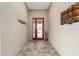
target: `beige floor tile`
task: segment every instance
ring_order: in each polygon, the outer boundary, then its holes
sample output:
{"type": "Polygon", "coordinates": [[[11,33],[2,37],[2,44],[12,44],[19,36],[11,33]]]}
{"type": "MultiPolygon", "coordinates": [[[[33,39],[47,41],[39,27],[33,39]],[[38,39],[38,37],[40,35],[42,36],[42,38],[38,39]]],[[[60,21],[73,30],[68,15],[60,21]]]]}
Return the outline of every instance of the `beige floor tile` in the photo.
{"type": "Polygon", "coordinates": [[[48,41],[39,40],[37,41],[28,41],[26,45],[24,47],[20,52],[18,56],[59,56],[59,54],[57,52],[51,45],[48,41]]]}

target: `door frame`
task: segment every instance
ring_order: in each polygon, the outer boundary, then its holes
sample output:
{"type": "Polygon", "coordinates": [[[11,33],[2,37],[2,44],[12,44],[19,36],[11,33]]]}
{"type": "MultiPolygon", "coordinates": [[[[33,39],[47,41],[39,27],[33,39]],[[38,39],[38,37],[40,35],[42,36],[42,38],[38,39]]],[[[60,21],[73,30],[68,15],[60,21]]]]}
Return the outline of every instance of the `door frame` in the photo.
{"type": "Polygon", "coordinates": [[[44,38],[44,18],[32,18],[32,39],[35,40],[43,40],[44,38]],[[37,28],[37,20],[40,19],[42,20],[42,35],[43,33],[42,38],[37,38],[37,29],[35,29],[36,33],[35,34],[35,38],[33,38],[33,20],[35,20],[35,25],[36,23],[35,27],[37,28]]]}

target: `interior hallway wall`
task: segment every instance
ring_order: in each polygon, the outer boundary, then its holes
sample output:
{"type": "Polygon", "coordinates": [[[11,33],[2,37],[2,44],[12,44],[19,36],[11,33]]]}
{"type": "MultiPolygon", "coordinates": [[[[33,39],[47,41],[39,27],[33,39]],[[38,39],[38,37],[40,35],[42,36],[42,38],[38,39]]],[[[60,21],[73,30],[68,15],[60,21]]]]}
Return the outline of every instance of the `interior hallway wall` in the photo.
{"type": "Polygon", "coordinates": [[[2,31],[1,46],[1,55],[5,55],[8,56],[13,55],[17,55],[17,54],[24,45],[26,43],[27,39],[27,24],[24,25],[19,23],[18,20],[19,19],[21,19],[27,23],[28,17],[28,9],[22,1],[22,3],[18,2],[9,2],[11,3],[7,2],[0,2],[0,18],[2,21],[1,20],[2,24],[2,31]]]}
{"type": "Polygon", "coordinates": [[[68,25],[70,24],[60,25],[60,16],[61,12],[65,10],[67,8],[69,8],[67,7],[75,3],[71,2],[61,2],[57,3],[59,2],[55,2],[53,3],[52,3],[48,11],[49,19],[49,40],[50,42],[60,54],[61,55],[65,56],[64,55],[68,56],[71,55],[75,55],[73,56],[78,55],[79,57],[79,22],[75,23],[68,25]]]}
{"type": "Polygon", "coordinates": [[[0,21],[0,57],[1,55],[1,19],[0,21]]]}
{"type": "Polygon", "coordinates": [[[28,23],[29,29],[28,33],[29,35],[28,36],[30,41],[32,38],[32,18],[35,17],[41,17],[39,18],[43,17],[44,19],[44,31],[47,32],[48,32],[48,21],[47,10],[30,10],[29,13],[29,19],[28,23]]]}

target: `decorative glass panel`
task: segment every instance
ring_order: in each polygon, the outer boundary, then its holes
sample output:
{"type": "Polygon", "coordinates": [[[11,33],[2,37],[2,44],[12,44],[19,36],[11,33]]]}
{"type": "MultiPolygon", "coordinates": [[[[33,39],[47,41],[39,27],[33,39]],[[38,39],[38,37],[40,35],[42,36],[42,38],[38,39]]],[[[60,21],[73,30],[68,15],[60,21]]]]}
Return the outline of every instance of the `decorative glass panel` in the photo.
{"type": "Polygon", "coordinates": [[[39,19],[37,21],[37,38],[42,38],[42,21],[43,20],[39,19]]]}

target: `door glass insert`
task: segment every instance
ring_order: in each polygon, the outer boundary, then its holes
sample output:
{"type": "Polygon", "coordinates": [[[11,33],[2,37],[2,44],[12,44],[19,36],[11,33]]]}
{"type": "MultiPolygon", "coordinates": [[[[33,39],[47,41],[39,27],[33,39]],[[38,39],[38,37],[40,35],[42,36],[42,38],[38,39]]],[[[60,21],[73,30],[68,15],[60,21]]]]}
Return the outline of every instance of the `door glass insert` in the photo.
{"type": "Polygon", "coordinates": [[[43,20],[39,19],[37,21],[37,38],[42,38],[42,21],[43,20]]]}

